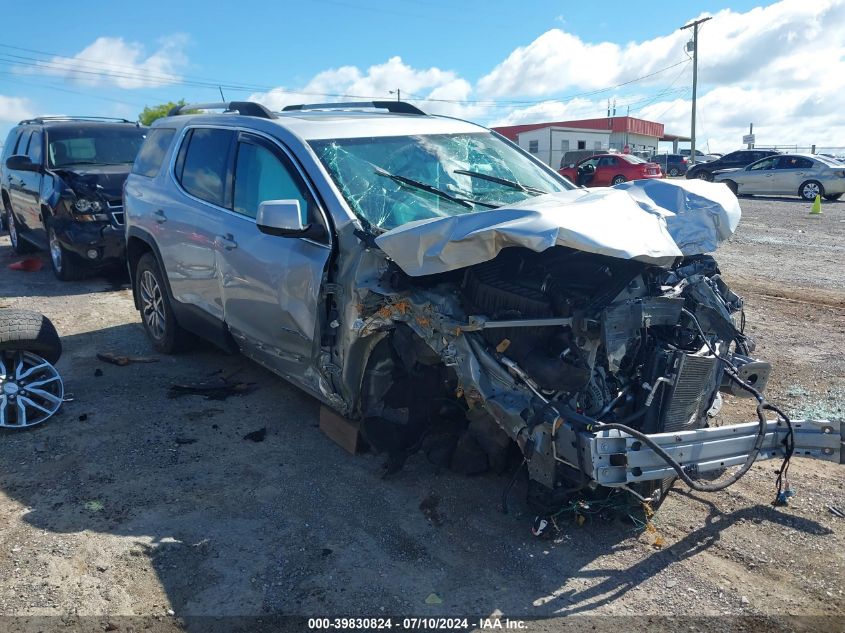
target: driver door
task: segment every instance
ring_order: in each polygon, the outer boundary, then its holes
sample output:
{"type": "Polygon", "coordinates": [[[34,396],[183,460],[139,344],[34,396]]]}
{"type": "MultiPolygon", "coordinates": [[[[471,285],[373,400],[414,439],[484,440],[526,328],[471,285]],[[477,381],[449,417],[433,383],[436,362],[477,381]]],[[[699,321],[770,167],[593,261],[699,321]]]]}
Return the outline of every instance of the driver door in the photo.
{"type": "Polygon", "coordinates": [[[598,158],[589,158],[584,160],[577,165],[577,178],[578,182],[576,184],[587,187],[597,186],[595,179],[598,158]]]}
{"type": "Polygon", "coordinates": [[[267,200],[298,200],[303,213],[303,224],[320,223],[329,232],[324,217],[311,190],[291,157],[282,147],[262,136],[241,132],[238,137],[235,164],[232,212],[227,220],[226,233],[218,244],[221,261],[221,291],[226,322],[245,354],[275,371],[300,383],[306,370],[318,353],[321,327],[321,292],[324,272],[332,250],[328,237],[321,241],[306,238],[273,236],[261,232],[255,222],[259,204],[267,200]]]}
{"type": "MultiPolygon", "coordinates": [[[[749,165],[746,169],[738,173],[737,181],[739,188],[739,193],[748,194],[759,194],[772,193],[774,186],[774,166],[775,158],[768,158],[749,165]]],[[[726,177],[730,178],[730,174],[726,177]]]]}

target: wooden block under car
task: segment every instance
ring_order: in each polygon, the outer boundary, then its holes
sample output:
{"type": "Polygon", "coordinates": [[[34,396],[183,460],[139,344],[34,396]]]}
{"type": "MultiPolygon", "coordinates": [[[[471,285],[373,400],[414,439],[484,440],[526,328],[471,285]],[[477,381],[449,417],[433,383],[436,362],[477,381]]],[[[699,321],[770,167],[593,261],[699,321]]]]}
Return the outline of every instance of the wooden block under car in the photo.
{"type": "Polygon", "coordinates": [[[321,406],[319,420],[319,428],[332,440],[350,453],[354,455],[363,448],[363,441],[361,437],[358,423],[351,421],[325,406],[321,406]]]}

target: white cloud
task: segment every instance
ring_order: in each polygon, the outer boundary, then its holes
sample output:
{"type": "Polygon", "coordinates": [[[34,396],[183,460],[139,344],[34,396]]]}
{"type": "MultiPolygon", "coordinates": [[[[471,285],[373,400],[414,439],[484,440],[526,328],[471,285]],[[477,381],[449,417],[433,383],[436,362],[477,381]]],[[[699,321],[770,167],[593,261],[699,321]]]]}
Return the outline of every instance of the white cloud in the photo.
{"type": "Polygon", "coordinates": [[[31,118],[34,114],[30,103],[28,99],[20,97],[13,97],[0,95],[0,121],[7,122],[17,122],[23,119],[31,118]]]}
{"type": "MultiPolygon", "coordinates": [[[[625,114],[630,103],[632,115],[664,122],[669,133],[689,134],[691,64],[656,73],[688,57],[683,52],[691,31],[674,30],[664,35],[622,45],[610,42],[588,42],[561,28],[552,28],[514,51],[474,83],[452,71],[435,68],[416,69],[397,57],[364,70],[351,65],[323,71],[294,92],[281,88],[250,96],[276,109],[292,103],[342,100],[338,97],[308,93],[347,94],[359,98],[393,98],[389,91],[401,89],[403,95],[429,112],[463,117],[491,124],[503,125],[604,116],[608,97],[618,99],[617,114],[625,114]],[[560,93],[588,93],[653,73],[653,77],[615,90],[561,100],[560,93]]],[[[839,112],[845,81],[845,31],[834,26],[845,23],[845,0],[784,0],[742,13],[726,10],[713,14],[700,30],[698,133],[699,144],[710,142],[713,151],[734,149],[753,121],[759,144],[845,145],[845,121],[839,112]]]]}
{"type": "Polygon", "coordinates": [[[113,86],[126,89],[161,86],[180,82],[178,71],[188,63],[184,50],[189,40],[185,35],[172,35],[159,40],[157,49],[148,56],[142,45],[136,42],[128,42],[118,37],[100,37],[73,57],[54,57],[50,60],[38,62],[31,66],[17,68],[20,72],[35,73],[63,77],[74,83],[87,86],[113,86]]]}

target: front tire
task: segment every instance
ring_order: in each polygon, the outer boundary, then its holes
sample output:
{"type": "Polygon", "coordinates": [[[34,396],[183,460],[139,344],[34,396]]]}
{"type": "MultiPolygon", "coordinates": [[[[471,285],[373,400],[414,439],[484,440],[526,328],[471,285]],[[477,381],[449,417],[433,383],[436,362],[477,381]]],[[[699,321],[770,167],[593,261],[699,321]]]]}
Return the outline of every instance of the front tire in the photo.
{"type": "Polygon", "coordinates": [[[55,277],[62,281],[71,281],[78,280],[84,277],[85,269],[74,254],[69,252],[62,246],[52,225],[52,222],[47,221],[47,229],[51,264],[55,277]]]}
{"type": "Polygon", "coordinates": [[[139,311],[145,331],[156,351],[166,354],[172,354],[182,350],[186,346],[189,335],[177,322],[169,297],[163,275],[153,253],[145,253],[140,259],[136,267],[134,285],[140,305],[139,311]]]}
{"type": "Polygon", "coordinates": [[[709,182],[713,182],[714,179],[712,175],[706,171],[702,170],[695,176],[698,179],[703,180],[709,182]]]}
{"type": "Polygon", "coordinates": [[[722,182],[724,182],[724,183],[730,190],[734,195],[738,195],[738,187],[735,181],[727,180],[722,182]]]}
{"type": "Polygon", "coordinates": [[[817,196],[825,197],[824,189],[820,182],[813,180],[804,182],[799,188],[799,192],[798,193],[800,197],[807,201],[814,201],[817,196]]]}
{"type": "Polygon", "coordinates": [[[621,184],[627,181],[625,177],[621,175],[617,175],[612,179],[611,184],[613,186],[621,184]]]}

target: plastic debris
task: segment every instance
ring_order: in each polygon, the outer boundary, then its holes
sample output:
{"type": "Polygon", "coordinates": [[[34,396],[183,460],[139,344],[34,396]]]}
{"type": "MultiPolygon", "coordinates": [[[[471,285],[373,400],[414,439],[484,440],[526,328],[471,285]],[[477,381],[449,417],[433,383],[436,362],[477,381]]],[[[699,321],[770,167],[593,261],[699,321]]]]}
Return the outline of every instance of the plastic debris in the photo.
{"type": "Polygon", "coordinates": [[[41,259],[36,257],[31,257],[9,264],[8,267],[11,270],[26,272],[36,272],[41,270],[43,266],[43,263],[41,259]]]}
{"type": "Polygon", "coordinates": [[[845,518],[845,512],[844,512],[836,506],[828,505],[827,508],[831,513],[832,514],[840,518],[845,518]]]}
{"type": "Polygon", "coordinates": [[[95,499],[96,500],[90,500],[84,503],[83,506],[86,510],[93,512],[98,512],[103,510],[104,506],[103,502],[95,499]]]}
{"type": "Polygon", "coordinates": [[[440,605],[443,601],[437,594],[432,592],[425,598],[425,603],[429,605],[440,605]]]}

